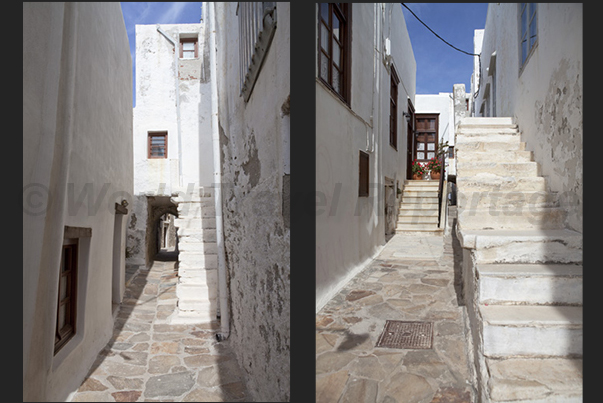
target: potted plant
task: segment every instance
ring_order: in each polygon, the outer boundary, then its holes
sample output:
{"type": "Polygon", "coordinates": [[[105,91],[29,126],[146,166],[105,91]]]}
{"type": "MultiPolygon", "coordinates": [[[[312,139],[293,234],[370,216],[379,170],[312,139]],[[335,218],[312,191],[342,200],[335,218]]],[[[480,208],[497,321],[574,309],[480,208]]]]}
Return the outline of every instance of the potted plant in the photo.
{"type": "Polygon", "coordinates": [[[418,180],[423,179],[423,175],[425,174],[425,168],[415,159],[412,164],[411,168],[412,172],[412,177],[414,180],[418,180]]]}
{"type": "Polygon", "coordinates": [[[442,166],[441,165],[441,161],[439,158],[435,157],[428,162],[427,167],[430,171],[431,179],[435,180],[440,179],[442,166]]]}

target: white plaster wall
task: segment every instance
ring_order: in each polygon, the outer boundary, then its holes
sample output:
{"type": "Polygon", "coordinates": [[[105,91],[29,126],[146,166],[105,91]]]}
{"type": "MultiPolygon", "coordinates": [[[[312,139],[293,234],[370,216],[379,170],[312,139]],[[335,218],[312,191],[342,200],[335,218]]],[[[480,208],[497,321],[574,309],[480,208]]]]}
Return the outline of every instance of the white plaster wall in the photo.
{"type": "MultiPolygon", "coordinates": [[[[569,212],[567,224],[572,229],[582,232],[582,138],[583,134],[582,101],[583,92],[582,55],[582,4],[572,3],[538,3],[538,43],[520,75],[519,68],[519,13],[517,4],[498,3],[489,5],[486,22],[482,50],[482,77],[487,77],[486,69],[491,54],[496,50],[497,92],[497,116],[511,116],[519,126],[523,139],[527,144],[526,149],[533,151],[535,160],[540,163],[543,175],[547,177],[550,188],[562,195],[562,203],[569,212]]],[[[475,105],[477,113],[484,98],[481,90],[475,105]]]]}
{"type": "MultiPolygon", "coordinates": [[[[24,198],[23,237],[23,401],[64,401],[70,392],[78,388],[97,355],[111,337],[113,325],[111,306],[112,297],[113,245],[115,214],[114,203],[125,199],[131,202],[132,185],[132,70],[127,35],[119,3],[23,3],[23,91],[24,97],[23,118],[23,186],[47,188],[46,197],[24,198]],[[80,240],[78,315],[76,335],[55,357],[53,353],[57,303],[58,277],[64,225],[91,228],[93,237],[80,240]],[[70,126],[62,123],[61,116],[71,119],[72,141],[67,141],[70,126]],[[73,91],[73,104],[68,103],[69,91],[73,91]],[[81,196],[83,203],[78,210],[75,203],[81,196]],[[75,48],[66,46],[74,36],[75,48]],[[76,23],[69,28],[70,14],[76,23]]],[[[125,253],[124,246],[120,241],[121,254],[125,253]]],[[[124,267],[120,267],[120,275],[124,276],[124,267]]],[[[125,231],[125,219],[120,230],[125,231]]]]}
{"type": "MultiPolygon", "coordinates": [[[[441,93],[437,94],[417,94],[415,97],[415,112],[418,114],[422,113],[439,114],[438,125],[438,143],[447,142],[449,146],[454,146],[455,142],[454,131],[454,109],[452,93],[441,93]]],[[[456,174],[455,165],[451,163],[446,170],[446,175],[451,174],[456,174]]],[[[448,157],[446,157],[446,163],[449,164],[448,157]]]]}
{"type": "Polygon", "coordinates": [[[134,135],[135,193],[170,195],[179,190],[185,190],[190,186],[210,186],[213,178],[213,161],[211,144],[209,88],[208,75],[204,74],[209,60],[204,60],[204,38],[202,24],[160,24],[161,29],[178,42],[180,34],[199,34],[199,57],[194,59],[178,59],[180,112],[180,145],[178,135],[174,62],[174,46],[157,29],[157,25],[152,25],[136,25],[136,106],[134,110],[134,135]],[[147,137],[149,131],[168,131],[168,159],[147,159],[147,137]]]}
{"type": "Polygon", "coordinates": [[[316,230],[316,306],[317,311],[381,249],[385,241],[384,203],[383,198],[384,176],[403,182],[406,171],[406,125],[401,112],[407,110],[407,96],[414,102],[416,65],[400,5],[362,4],[354,3],[352,7],[351,92],[351,108],[346,105],[316,78],[316,169],[317,205],[316,230]],[[385,37],[391,39],[392,59],[400,78],[398,112],[398,152],[389,145],[390,74],[380,55],[375,78],[373,69],[375,24],[381,27],[377,35],[377,47],[381,51],[385,37]],[[358,167],[360,150],[369,152],[369,197],[358,197],[358,167]]]}
{"type": "Polygon", "coordinates": [[[236,13],[237,3],[216,3],[216,28],[218,111],[222,175],[222,196],[224,231],[224,242],[227,259],[228,288],[231,316],[231,333],[228,341],[246,375],[247,387],[255,401],[289,401],[290,365],[290,235],[287,212],[289,207],[288,179],[290,70],[290,4],[278,2],[276,6],[277,27],[249,99],[246,103],[240,94],[238,17],[236,13]]]}

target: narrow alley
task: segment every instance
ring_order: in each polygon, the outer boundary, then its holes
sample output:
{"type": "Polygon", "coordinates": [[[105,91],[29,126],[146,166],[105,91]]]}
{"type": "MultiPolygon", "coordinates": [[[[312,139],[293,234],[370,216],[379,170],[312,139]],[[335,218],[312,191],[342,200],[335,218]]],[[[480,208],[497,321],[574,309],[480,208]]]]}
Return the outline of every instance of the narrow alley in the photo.
{"type": "MultiPolygon", "coordinates": [[[[460,271],[460,246],[450,230],[444,235],[433,235],[429,233],[398,233],[389,241],[376,259],[326,304],[316,317],[316,344],[317,402],[431,402],[464,403],[474,401],[474,376],[470,356],[472,348],[468,327],[466,310],[462,302],[460,271]],[[387,321],[420,322],[432,325],[432,335],[427,334],[426,343],[413,348],[396,348],[376,347],[387,321]]],[[[412,336],[402,333],[397,341],[420,340],[420,334],[412,336]]],[[[451,206],[448,219],[450,226],[456,217],[455,208],[451,206]]]]}
{"type": "Polygon", "coordinates": [[[147,269],[143,266],[134,274],[128,285],[116,320],[111,340],[99,354],[86,378],[70,401],[229,401],[234,402],[249,401],[240,369],[227,341],[217,342],[215,335],[219,330],[219,322],[193,325],[177,324],[166,324],[166,318],[176,310],[177,251],[162,249],[157,255],[151,267],[147,269]]]}

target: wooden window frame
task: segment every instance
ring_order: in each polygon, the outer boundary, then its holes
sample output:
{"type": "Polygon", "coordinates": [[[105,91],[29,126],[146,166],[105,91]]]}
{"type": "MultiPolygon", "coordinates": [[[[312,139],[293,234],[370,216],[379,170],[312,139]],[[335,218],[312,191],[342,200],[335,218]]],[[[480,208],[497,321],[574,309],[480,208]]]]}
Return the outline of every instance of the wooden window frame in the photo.
{"type": "Polygon", "coordinates": [[[180,38],[179,45],[179,57],[180,59],[189,60],[198,58],[198,40],[197,36],[192,38],[180,38]],[[192,58],[185,58],[183,57],[184,53],[183,46],[184,43],[192,43],[190,42],[194,43],[194,57],[192,58]]]}
{"type": "Polygon", "coordinates": [[[537,45],[538,41],[538,8],[537,3],[518,3],[519,47],[519,53],[520,75],[537,45]],[[523,46],[523,42],[527,42],[527,49],[524,59],[523,46]],[[524,30],[523,17],[525,12],[526,18],[525,32],[524,30]],[[534,26],[535,35],[529,36],[534,26]],[[533,42],[531,38],[535,38],[533,42]]]}
{"type": "Polygon", "coordinates": [[[390,94],[390,129],[389,140],[390,144],[397,152],[398,128],[398,110],[397,106],[398,102],[398,85],[400,80],[395,69],[393,65],[391,67],[390,94]]]}
{"type": "Polygon", "coordinates": [[[318,65],[317,75],[320,81],[325,85],[348,106],[351,104],[350,97],[351,93],[350,89],[351,77],[351,35],[352,3],[318,3],[318,9],[317,22],[318,20],[317,49],[318,56],[317,59],[318,65]],[[341,47],[340,61],[341,69],[334,65],[333,60],[333,40],[341,47]],[[340,91],[336,90],[333,84],[333,70],[334,68],[340,72],[340,91]],[[338,40],[333,33],[333,19],[334,15],[341,23],[339,30],[340,34],[338,40]],[[323,49],[322,44],[322,29],[324,25],[329,36],[328,43],[328,49],[323,49]],[[326,79],[322,77],[321,70],[322,60],[326,58],[327,68],[327,75],[326,79]],[[324,4],[327,8],[328,22],[322,17],[322,10],[324,4]]]}
{"type": "Polygon", "coordinates": [[[161,131],[159,132],[148,132],[147,139],[147,158],[150,159],[167,159],[168,157],[168,132],[166,131],[161,131]],[[159,137],[161,136],[165,137],[164,138],[164,142],[165,146],[164,156],[154,156],[151,151],[151,139],[154,137],[159,137]]]}
{"type": "Polygon", "coordinates": [[[370,159],[369,154],[360,150],[359,153],[359,186],[358,197],[369,197],[369,177],[370,167],[369,163],[370,159]]]}
{"type": "Polygon", "coordinates": [[[78,260],[79,238],[65,238],[62,247],[61,261],[59,271],[59,283],[57,297],[58,302],[56,316],[55,335],[54,354],[61,350],[76,334],[77,324],[76,320],[77,316],[77,305],[78,291],[77,287],[78,279],[78,260]],[[68,305],[65,314],[65,323],[63,327],[59,328],[60,313],[63,306],[68,305]],[[66,278],[65,283],[65,289],[62,288],[63,278],[66,278]],[[64,290],[65,297],[61,299],[64,290]]]}

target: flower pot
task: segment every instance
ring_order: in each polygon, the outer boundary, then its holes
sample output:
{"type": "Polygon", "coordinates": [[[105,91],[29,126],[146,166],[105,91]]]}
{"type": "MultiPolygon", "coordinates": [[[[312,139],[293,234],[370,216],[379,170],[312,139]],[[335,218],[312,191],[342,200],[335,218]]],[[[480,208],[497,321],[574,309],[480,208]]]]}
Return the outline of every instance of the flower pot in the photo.
{"type": "Polygon", "coordinates": [[[414,173],[412,176],[413,180],[419,180],[423,179],[423,175],[418,173],[414,173]]]}
{"type": "Polygon", "coordinates": [[[431,175],[431,179],[438,180],[439,180],[441,176],[441,172],[433,172],[433,171],[429,174],[431,175]]]}

